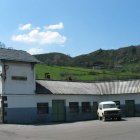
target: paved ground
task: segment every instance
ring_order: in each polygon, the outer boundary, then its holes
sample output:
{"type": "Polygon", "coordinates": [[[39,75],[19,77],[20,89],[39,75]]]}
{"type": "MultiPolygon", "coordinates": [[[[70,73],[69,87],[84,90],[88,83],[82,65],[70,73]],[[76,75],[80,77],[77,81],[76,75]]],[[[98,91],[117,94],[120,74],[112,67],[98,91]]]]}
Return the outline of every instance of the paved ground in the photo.
{"type": "Polygon", "coordinates": [[[98,121],[99,120],[80,122],[70,123],[50,125],[17,125],[1,124],[0,127],[0,140],[140,140],[140,119],[139,117],[137,118],[127,118],[126,120],[122,121],[110,121],[106,122],[98,121]]]}

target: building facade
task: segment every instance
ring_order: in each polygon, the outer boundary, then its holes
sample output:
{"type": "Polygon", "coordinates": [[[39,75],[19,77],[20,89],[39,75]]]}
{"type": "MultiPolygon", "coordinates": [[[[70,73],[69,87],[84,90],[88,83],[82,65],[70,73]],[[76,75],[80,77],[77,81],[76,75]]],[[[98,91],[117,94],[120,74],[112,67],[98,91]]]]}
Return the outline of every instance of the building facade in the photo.
{"type": "Polygon", "coordinates": [[[107,82],[102,82],[90,83],[58,81],[38,80],[35,79],[35,64],[40,62],[27,53],[23,51],[12,50],[8,49],[0,49],[0,96],[1,102],[0,106],[1,110],[1,122],[8,123],[30,124],[39,123],[62,122],[69,121],[67,122],[86,120],[97,119],[97,107],[99,102],[104,101],[115,101],[118,107],[122,109],[123,116],[126,117],[140,116],[140,80],[119,81],[107,82]]]}
{"type": "Polygon", "coordinates": [[[7,122],[7,117],[10,112],[14,112],[16,108],[12,108],[10,101],[9,103],[10,97],[12,97],[12,103],[17,102],[20,104],[20,101],[23,98],[20,98],[20,100],[16,100],[18,96],[26,95],[28,99],[28,95],[34,95],[35,93],[36,88],[35,79],[35,74],[34,65],[40,61],[37,60],[29,54],[27,52],[19,50],[7,49],[0,48],[0,86],[1,104],[1,121],[3,122],[7,122]]]}

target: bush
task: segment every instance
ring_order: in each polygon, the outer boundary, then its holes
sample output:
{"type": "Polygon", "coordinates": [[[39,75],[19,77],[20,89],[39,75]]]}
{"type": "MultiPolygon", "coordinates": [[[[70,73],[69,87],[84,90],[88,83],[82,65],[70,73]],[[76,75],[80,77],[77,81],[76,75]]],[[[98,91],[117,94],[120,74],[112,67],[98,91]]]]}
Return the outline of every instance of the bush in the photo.
{"type": "Polygon", "coordinates": [[[91,75],[95,75],[98,74],[94,71],[91,71],[87,74],[91,75]]]}
{"type": "Polygon", "coordinates": [[[140,73],[140,66],[136,66],[132,68],[131,71],[133,73],[140,73]]]}

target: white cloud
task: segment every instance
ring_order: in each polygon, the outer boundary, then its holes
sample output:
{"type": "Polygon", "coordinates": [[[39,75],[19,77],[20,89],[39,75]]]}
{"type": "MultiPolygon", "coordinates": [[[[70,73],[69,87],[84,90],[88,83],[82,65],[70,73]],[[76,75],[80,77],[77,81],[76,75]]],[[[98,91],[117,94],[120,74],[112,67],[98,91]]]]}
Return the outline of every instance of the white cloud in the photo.
{"type": "Polygon", "coordinates": [[[33,30],[26,34],[14,35],[12,36],[12,40],[18,42],[31,43],[35,43],[41,45],[56,44],[60,45],[64,45],[64,44],[66,41],[66,37],[61,35],[59,32],[45,31],[40,31],[36,29],[33,30]]]}
{"type": "Polygon", "coordinates": [[[43,49],[39,48],[30,48],[27,52],[33,55],[34,54],[39,54],[43,53],[43,49]]]}
{"type": "MultiPolygon", "coordinates": [[[[50,30],[41,30],[41,27],[38,27],[32,28],[32,25],[31,24],[27,24],[20,27],[22,28],[19,30],[25,30],[29,29],[31,30],[26,33],[15,35],[13,35],[11,39],[13,40],[11,41],[21,42],[28,43],[32,43],[42,45],[55,44],[60,45],[64,45],[64,42],[65,44],[67,38],[59,33],[59,32],[54,31],[50,30]]],[[[50,27],[47,29],[62,29],[64,26],[62,22],[58,23],[60,24],[52,25],[47,26],[50,27]]]]}
{"type": "Polygon", "coordinates": [[[28,24],[21,25],[20,24],[18,29],[21,30],[30,30],[32,26],[29,22],[28,24]]]}
{"type": "Polygon", "coordinates": [[[62,29],[64,28],[64,26],[62,22],[60,22],[60,23],[46,26],[45,29],[49,30],[62,29]]]}

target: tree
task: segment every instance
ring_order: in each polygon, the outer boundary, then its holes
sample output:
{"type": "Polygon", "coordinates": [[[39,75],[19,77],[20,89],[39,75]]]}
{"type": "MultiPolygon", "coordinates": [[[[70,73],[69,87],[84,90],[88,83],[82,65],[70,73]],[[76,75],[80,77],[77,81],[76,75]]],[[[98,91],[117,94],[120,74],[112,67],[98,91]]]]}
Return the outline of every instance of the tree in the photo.
{"type": "Polygon", "coordinates": [[[0,48],[6,48],[6,45],[4,43],[0,42],[0,48]]]}
{"type": "Polygon", "coordinates": [[[132,48],[132,54],[136,54],[136,47],[134,45],[132,48]]]}

